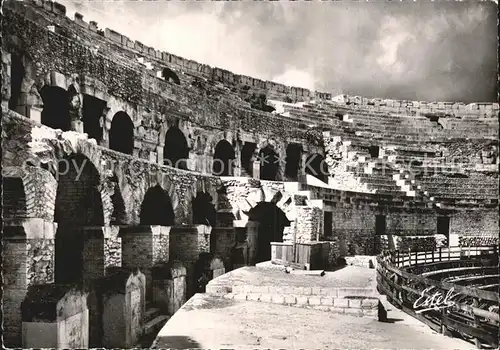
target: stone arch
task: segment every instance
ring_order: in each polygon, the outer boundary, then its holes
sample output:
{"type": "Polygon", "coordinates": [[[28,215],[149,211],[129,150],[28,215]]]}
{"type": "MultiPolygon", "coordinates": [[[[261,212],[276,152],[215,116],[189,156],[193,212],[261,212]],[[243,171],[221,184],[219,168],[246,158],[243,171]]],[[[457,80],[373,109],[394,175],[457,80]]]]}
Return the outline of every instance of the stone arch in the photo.
{"type": "MultiPolygon", "coordinates": [[[[84,277],[85,263],[84,249],[85,241],[84,228],[88,226],[104,226],[104,218],[103,203],[100,191],[100,174],[87,157],[81,154],[74,154],[58,161],[58,184],[56,196],[54,221],[58,223],[56,234],[56,250],[55,254],[56,266],[55,271],[56,283],[69,283],[80,282],[84,277]]],[[[100,259],[97,255],[92,259],[100,259]]]]}
{"type": "Polygon", "coordinates": [[[297,143],[290,143],[286,149],[286,155],[285,176],[289,179],[295,181],[298,179],[299,172],[301,160],[301,156],[303,151],[302,145],[297,143]]]}
{"type": "Polygon", "coordinates": [[[174,84],[180,85],[180,80],[178,76],[174,71],[167,67],[163,69],[162,74],[163,77],[166,81],[176,83],[174,84]]]}
{"type": "Polygon", "coordinates": [[[175,217],[174,211],[171,199],[167,192],[158,184],[148,189],[142,202],[140,212],[140,225],[153,225],[172,226],[174,225],[175,217]]]}
{"type": "Polygon", "coordinates": [[[11,80],[10,93],[10,97],[8,105],[9,109],[16,111],[18,106],[21,104],[20,101],[22,91],[22,87],[24,78],[26,72],[21,56],[15,53],[11,53],[11,59],[10,76],[11,80]]]}
{"type": "Polygon", "coordinates": [[[180,129],[176,126],[171,126],[168,130],[165,135],[164,152],[164,164],[178,168],[187,170],[187,161],[189,158],[189,151],[188,144],[186,138],[180,129]]]}
{"type": "Polygon", "coordinates": [[[116,151],[127,154],[132,155],[134,147],[134,125],[131,119],[127,113],[123,111],[118,111],[114,116],[112,120],[110,129],[109,134],[109,148],[116,151]]]}
{"type": "Polygon", "coordinates": [[[192,201],[192,206],[193,224],[198,225],[206,225],[214,227],[216,226],[216,209],[213,203],[214,199],[209,193],[202,191],[198,191],[192,201]]]}
{"type": "Polygon", "coordinates": [[[305,173],[311,175],[324,182],[328,182],[328,176],[329,172],[328,169],[328,165],[325,159],[321,154],[316,153],[309,156],[306,161],[305,169],[305,173]]]}
{"type": "Polygon", "coordinates": [[[290,225],[290,221],[283,210],[278,207],[276,203],[272,202],[267,202],[261,201],[247,212],[249,221],[258,223],[256,242],[255,262],[260,262],[270,260],[271,256],[271,242],[282,242],[285,227],[290,225]]]}
{"type": "Polygon", "coordinates": [[[54,200],[57,188],[57,182],[50,172],[44,169],[33,166],[27,166],[23,168],[19,167],[4,167],[2,170],[2,178],[5,181],[2,186],[4,192],[3,194],[4,216],[7,216],[8,207],[12,206],[20,209],[15,209],[15,217],[23,217],[20,212],[25,210],[25,217],[34,218],[42,218],[48,221],[54,221],[54,208],[55,202],[54,200]]]}
{"type": "Polygon", "coordinates": [[[219,176],[233,176],[235,153],[233,148],[231,144],[226,140],[222,140],[217,143],[215,148],[213,160],[213,164],[212,171],[214,175],[219,176]]]}
{"type": "Polygon", "coordinates": [[[69,131],[71,128],[71,122],[69,104],[69,96],[68,91],[60,87],[45,85],[40,92],[41,97],[43,101],[43,109],[41,113],[41,123],[54,129],[60,129],[63,131],[69,131]]]}
{"type": "Polygon", "coordinates": [[[275,181],[277,177],[279,168],[279,155],[275,150],[273,146],[268,144],[259,151],[260,173],[260,179],[265,180],[275,181]]]}

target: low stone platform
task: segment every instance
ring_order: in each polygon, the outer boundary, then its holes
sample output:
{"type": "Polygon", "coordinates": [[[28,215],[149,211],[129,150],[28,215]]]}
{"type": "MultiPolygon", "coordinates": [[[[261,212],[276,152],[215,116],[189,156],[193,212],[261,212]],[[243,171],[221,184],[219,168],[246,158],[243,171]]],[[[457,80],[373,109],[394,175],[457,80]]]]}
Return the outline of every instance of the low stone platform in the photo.
{"type": "Polygon", "coordinates": [[[376,270],[353,266],[348,266],[333,272],[326,271],[324,276],[314,276],[290,274],[285,273],[284,268],[280,269],[274,268],[247,266],[232,271],[221,276],[209,282],[206,289],[208,294],[217,295],[222,296],[229,293],[240,294],[266,294],[289,295],[309,295],[339,297],[352,296],[372,296],[376,294],[376,270]]]}
{"type": "Polygon", "coordinates": [[[470,344],[457,339],[447,337],[434,333],[424,325],[408,320],[404,313],[398,310],[390,310],[388,322],[380,322],[371,318],[322,312],[318,310],[292,307],[270,303],[263,303],[255,301],[229,299],[203,294],[196,294],[171,318],[158,334],[151,348],[165,348],[186,349],[190,348],[235,349],[273,348],[290,349],[329,349],[342,348],[363,349],[388,348],[470,349],[470,344]]]}

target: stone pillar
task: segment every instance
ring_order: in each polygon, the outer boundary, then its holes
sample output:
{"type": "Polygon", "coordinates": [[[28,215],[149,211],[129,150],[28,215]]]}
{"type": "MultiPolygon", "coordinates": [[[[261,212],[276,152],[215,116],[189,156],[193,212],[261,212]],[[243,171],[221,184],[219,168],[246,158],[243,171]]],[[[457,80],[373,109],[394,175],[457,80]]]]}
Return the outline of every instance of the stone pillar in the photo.
{"type": "Polygon", "coordinates": [[[122,240],[122,266],[125,268],[138,268],[146,275],[146,295],[149,300],[152,292],[152,284],[151,269],[155,264],[169,261],[170,227],[154,225],[155,226],[143,225],[145,226],[124,227],[120,228],[120,236],[122,240]]]}
{"type": "Polygon", "coordinates": [[[79,120],[72,120],[71,123],[71,130],[80,133],[84,133],[84,125],[83,121],[79,120]]]}
{"type": "Polygon", "coordinates": [[[204,225],[192,226],[172,227],[170,234],[170,259],[180,261],[186,266],[187,272],[187,297],[189,298],[194,291],[194,264],[199,258],[201,253],[210,253],[210,239],[212,227],[204,225]]]}
{"type": "Polygon", "coordinates": [[[79,288],[66,285],[47,284],[30,286],[25,299],[22,303],[21,307],[22,313],[22,348],[88,348],[89,342],[89,312],[87,306],[87,298],[88,294],[79,288]]]}
{"type": "Polygon", "coordinates": [[[165,313],[172,315],[186,302],[187,272],[186,268],[179,262],[170,262],[166,264],[159,264],[153,267],[152,271],[153,297],[153,304],[165,313]]]}
{"type": "Polygon", "coordinates": [[[138,270],[131,272],[124,269],[119,270],[103,279],[100,290],[101,293],[100,298],[102,302],[102,346],[106,348],[131,348],[138,344],[138,340],[142,336],[144,328],[146,276],[138,270]]]}
{"type": "Polygon", "coordinates": [[[205,288],[209,281],[225,273],[225,268],[223,262],[220,258],[216,257],[212,254],[208,253],[201,253],[199,258],[195,265],[195,293],[204,293],[206,292],[205,288]]]}
{"type": "Polygon", "coordinates": [[[164,149],[164,145],[160,145],[155,149],[157,149],[156,154],[157,152],[157,163],[161,165],[163,165],[164,149]]]}
{"type": "Polygon", "coordinates": [[[103,277],[105,273],[105,263],[104,240],[103,227],[97,226],[93,227],[83,227],[83,239],[82,262],[82,276],[84,284],[86,284],[92,280],[103,277]]]}
{"type": "Polygon", "coordinates": [[[252,170],[253,174],[252,177],[256,179],[260,179],[260,162],[259,160],[255,160],[254,162],[253,160],[253,165],[252,170]]]}
{"type": "Polygon", "coordinates": [[[16,223],[5,221],[3,231],[3,305],[4,319],[3,338],[7,347],[22,347],[22,325],[21,304],[25,297],[30,286],[37,284],[54,283],[55,257],[55,235],[57,224],[40,219],[17,220],[16,223]]]}
{"type": "Polygon", "coordinates": [[[255,221],[248,221],[246,225],[246,241],[248,248],[248,254],[246,263],[247,265],[255,263],[256,256],[257,252],[258,240],[258,232],[260,223],[255,221]]]}
{"type": "Polygon", "coordinates": [[[119,235],[119,226],[109,226],[103,228],[104,238],[104,268],[106,272],[110,268],[114,267],[118,267],[122,266],[122,245],[121,238],[119,235]]]}
{"type": "Polygon", "coordinates": [[[296,206],[296,242],[306,242],[317,241],[321,230],[321,224],[323,213],[321,209],[316,207],[296,206]]]}
{"type": "Polygon", "coordinates": [[[2,82],[1,91],[2,99],[1,104],[6,108],[8,108],[9,100],[11,96],[11,54],[6,51],[2,47],[1,51],[2,61],[2,82]]]}

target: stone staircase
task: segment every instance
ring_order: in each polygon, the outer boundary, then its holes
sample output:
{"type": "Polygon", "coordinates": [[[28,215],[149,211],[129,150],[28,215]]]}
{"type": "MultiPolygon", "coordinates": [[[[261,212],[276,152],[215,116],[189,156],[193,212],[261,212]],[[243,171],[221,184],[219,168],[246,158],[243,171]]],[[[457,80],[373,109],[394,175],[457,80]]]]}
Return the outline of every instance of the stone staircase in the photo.
{"type": "Polygon", "coordinates": [[[150,303],[146,303],[146,310],[144,316],[144,329],[142,337],[139,340],[138,346],[145,348],[149,348],[153,342],[156,337],[158,333],[165,324],[170,318],[171,316],[162,313],[160,309],[155,307],[150,303]]]}

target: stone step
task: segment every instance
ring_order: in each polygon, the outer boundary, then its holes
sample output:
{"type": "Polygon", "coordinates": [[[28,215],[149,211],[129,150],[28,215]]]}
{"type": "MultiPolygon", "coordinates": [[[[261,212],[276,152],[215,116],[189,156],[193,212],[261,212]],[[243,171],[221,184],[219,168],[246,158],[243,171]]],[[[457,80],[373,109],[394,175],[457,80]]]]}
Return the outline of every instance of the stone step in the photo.
{"type": "Polygon", "coordinates": [[[228,293],[222,297],[239,301],[254,301],[277,304],[296,307],[308,308],[335,313],[352,315],[357,316],[366,316],[379,320],[379,309],[384,307],[376,296],[369,297],[369,296],[358,297],[354,296],[349,297],[305,296],[295,295],[267,294],[251,293],[247,294],[243,293],[228,293]]]}
{"type": "Polygon", "coordinates": [[[169,319],[171,317],[167,315],[160,315],[144,324],[144,335],[147,335],[156,332],[158,332],[169,319]]]}
{"type": "Polygon", "coordinates": [[[159,315],[160,315],[160,309],[152,307],[146,310],[144,316],[144,322],[146,323],[151,320],[155,318],[159,315]]]}

